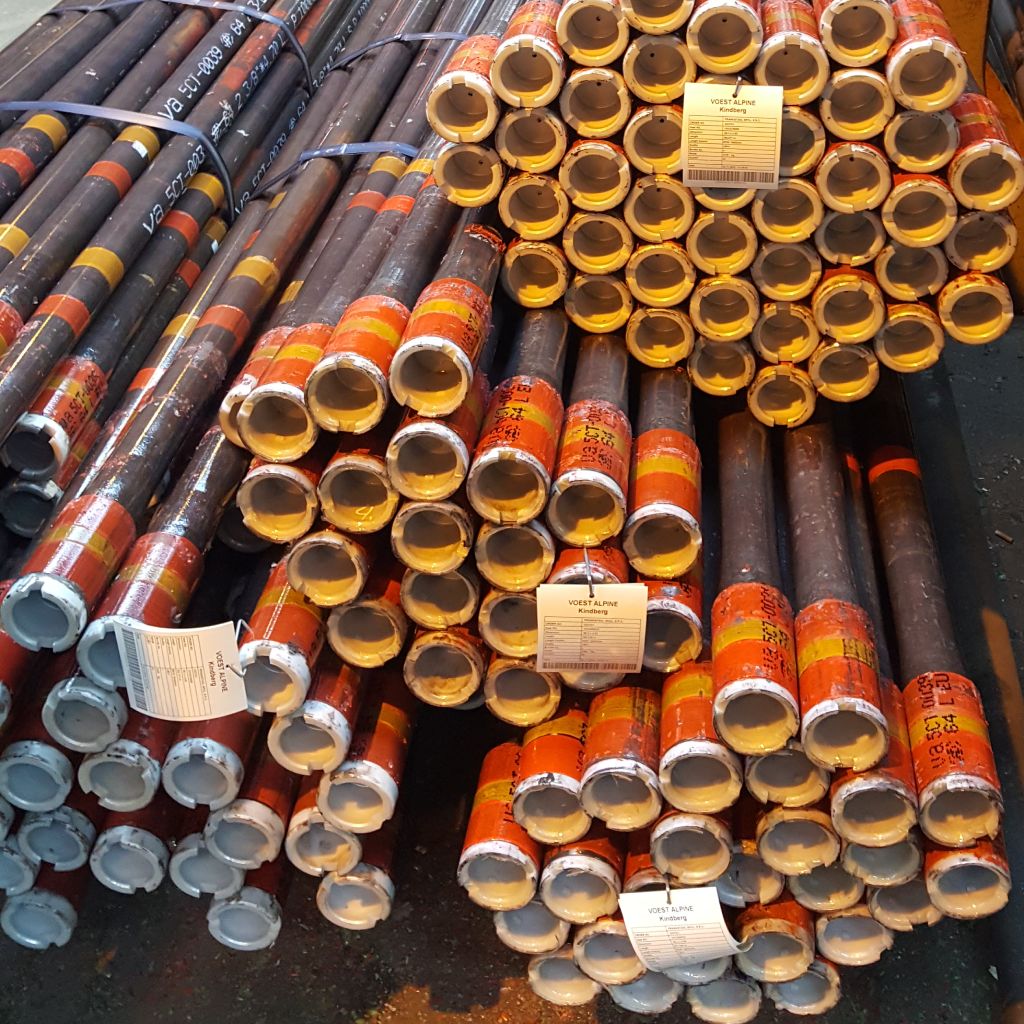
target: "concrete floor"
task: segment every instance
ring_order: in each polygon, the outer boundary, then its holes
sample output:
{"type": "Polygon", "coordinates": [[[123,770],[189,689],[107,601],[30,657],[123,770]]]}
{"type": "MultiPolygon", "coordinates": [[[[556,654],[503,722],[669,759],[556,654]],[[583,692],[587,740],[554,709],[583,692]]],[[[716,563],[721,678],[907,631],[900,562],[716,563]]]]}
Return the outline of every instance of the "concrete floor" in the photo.
{"type": "MultiPolygon", "coordinates": [[[[313,881],[294,872],[286,904],[286,925],[276,946],[261,954],[235,954],[214,943],[205,929],[205,906],[166,886],[154,895],[123,898],[93,884],[75,938],[65,949],[40,955],[5,944],[0,959],[0,1024],[128,1024],[171,1021],[228,1024],[422,1024],[608,1024],[643,1019],[619,1012],[607,997],[581,1010],[559,1010],[534,998],[523,978],[525,960],[497,942],[489,915],[469,903],[453,878],[475,772],[485,750],[503,737],[502,727],[483,712],[460,717],[428,710],[420,722],[407,775],[409,808],[422,808],[406,818],[397,870],[398,900],[391,920],[368,934],[344,933],[327,924],[315,910],[313,881]]],[[[975,548],[966,566],[958,530],[942,536],[946,570],[976,578],[995,571],[986,604],[1001,624],[1000,602],[1017,665],[1024,664],[1024,507],[1022,500],[1024,328],[1021,324],[1001,344],[973,352],[954,345],[941,369],[911,382],[910,405],[927,409],[926,430],[951,438],[971,486],[959,489],[956,524],[977,509],[974,532],[988,550],[975,548]]],[[[843,973],[844,999],[824,1020],[831,1024],[977,1024],[994,1020],[998,1007],[989,926],[943,922],[931,931],[903,936],[877,966],[843,973]]],[[[16,37],[49,4],[25,0],[0,0],[0,47],[16,37]]],[[[942,490],[948,463],[939,448],[923,459],[931,490],[942,490]]],[[[966,647],[978,641],[972,614],[958,615],[966,647]]],[[[954,606],[971,611],[969,594],[953,593],[954,606]]],[[[992,675],[1004,684],[1014,671],[1005,662],[992,675]]],[[[758,1020],[792,1019],[764,1009],[758,1020]]],[[[1017,881],[1014,907],[1021,907],[1021,881],[1017,881]]],[[[683,1008],[665,1019],[691,1019],[683,1008]]]]}

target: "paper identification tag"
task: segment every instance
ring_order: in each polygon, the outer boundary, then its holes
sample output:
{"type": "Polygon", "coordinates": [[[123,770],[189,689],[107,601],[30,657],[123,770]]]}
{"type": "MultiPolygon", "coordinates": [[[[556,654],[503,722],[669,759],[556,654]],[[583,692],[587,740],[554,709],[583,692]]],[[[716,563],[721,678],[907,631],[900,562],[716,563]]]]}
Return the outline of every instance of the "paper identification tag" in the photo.
{"type": "Polygon", "coordinates": [[[779,177],[783,91],[781,86],[729,85],[687,83],[684,94],[682,138],[683,166],[683,184],[694,187],[773,188],[778,186],[779,177]]]}
{"type": "Polygon", "coordinates": [[[673,889],[668,903],[666,890],[652,890],[619,894],[619,905],[629,937],[638,957],[649,970],[660,971],[728,956],[740,951],[742,947],[733,937],[726,926],[716,888],[712,887],[673,889]]]}
{"type": "Polygon", "coordinates": [[[636,672],[642,668],[646,628],[648,591],[644,584],[597,584],[593,586],[593,598],[588,584],[543,584],[537,587],[538,641],[537,671],[581,671],[636,672]]]}
{"type": "Polygon", "coordinates": [[[138,623],[128,625],[115,622],[115,633],[131,707],[137,711],[156,718],[178,721],[199,721],[229,715],[245,709],[247,705],[234,625],[228,623],[193,629],[177,629],[153,627],[138,623]]]}

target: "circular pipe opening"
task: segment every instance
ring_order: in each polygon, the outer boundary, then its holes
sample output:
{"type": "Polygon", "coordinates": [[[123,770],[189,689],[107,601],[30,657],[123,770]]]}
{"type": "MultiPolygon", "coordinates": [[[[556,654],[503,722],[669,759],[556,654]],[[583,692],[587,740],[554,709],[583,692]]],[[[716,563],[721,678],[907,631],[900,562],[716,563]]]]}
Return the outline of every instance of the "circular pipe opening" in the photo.
{"type": "Polygon", "coordinates": [[[617,278],[607,275],[587,275],[579,274],[571,283],[565,295],[565,310],[570,319],[581,329],[595,333],[609,333],[622,327],[627,321],[632,311],[633,301],[631,294],[624,282],[617,278]]]}
{"type": "Polygon", "coordinates": [[[788,177],[806,174],[815,168],[825,151],[826,143],[825,131],[819,119],[810,111],[801,107],[791,106],[784,108],[781,128],[780,147],[780,175],[788,177]]]}
{"type": "Polygon", "coordinates": [[[549,243],[519,241],[509,246],[503,259],[501,279],[505,292],[520,305],[529,308],[543,308],[551,305],[563,296],[568,286],[568,265],[562,251],[549,243]]]}
{"type": "Polygon", "coordinates": [[[422,700],[435,706],[444,707],[456,706],[464,703],[479,689],[481,682],[481,667],[466,651],[447,642],[443,636],[435,639],[424,640],[410,650],[403,667],[403,672],[407,685],[422,700]]]}
{"type": "Polygon", "coordinates": [[[948,263],[941,249],[937,247],[915,248],[891,242],[880,254],[875,263],[875,270],[879,283],[888,294],[903,301],[912,301],[937,293],[945,283],[948,275],[948,263]]]}
{"type": "Polygon", "coordinates": [[[323,534],[307,536],[289,552],[287,566],[289,583],[317,605],[328,607],[345,603],[357,597],[365,581],[365,572],[357,563],[355,553],[340,535],[323,534]]]}
{"type": "Polygon", "coordinates": [[[735,394],[747,386],[753,378],[755,366],[752,354],[747,346],[741,342],[735,343],[721,342],[707,343],[700,338],[687,363],[692,382],[700,390],[712,395],[726,396],[735,394]]]}
{"type": "Polygon", "coordinates": [[[753,287],[742,279],[732,279],[727,276],[708,278],[699,283],[691,298],[689,309],[691,319],[699,333],[714,341],[726,342],[737,340],[751,333],[760,311],[757,294],[753,287]]]}
{"type": "Polygon", "coordinates": [[[901,885],[888,886],[874,890],[869,896],[869,906],[872,916],[884,926],[893,930],[905,932],[920,924],[933,925],[941,919],[942,914],[932,902],[923,879],[915,878],[901,885]]]}
{"type": "Polygon", "coordinates": [[[621,921],[598,922],[580,931],[575,938],[573,948],[575,961],[583,972],[601,984],[619,986],[633,981],[646,970],[637,956],[621,921]]]}
{"type": "Polygon", "coordinates": [[[945,186],[925,181],[916,180],[910,187],[896,187],[883,205],[883,216],[890,234],[899,243],[914,247],[925,247],[943,242],[956,223],[957,215],[956,202],[952,194],[945,186]]]}
{"type": "Polygon", "coordinates": [[[480,142],[493,131],[499,112],[499,106],[487,80],[480,74],[469,74],[456,77],[444,76],[432,89],[428,102],[431,123],[446,139],[464,142],[480,142]]]}
{"type": "Polygon", "coordinates": [[[784,103],[803,104],[812,102],[820,96],[828,79],[829,69],[828,58],[818,41],[793,33],[784,33],[772,39],[762,48],[755,70],[755,78],[758,84],[783,87],[784,103]]]}
{"type": "Polygon", "coordinates": [[[885,129],[884,140],[888,156],[900,169],[909,172],[926,173],[940,170],[950,161],[958,146],[958,132],[953,115],[947,111],[923,112],[903,110],[897,112],[885,129]]]}
{"type": "Polygon", "coordinates": [[[563,245],[567,259],[580,272],[593,274],[612,273],[625,266],[633,246],[634,240],[625,222],[619,218],[610,214],[582,213],[574,216],[569,222],[563,235],[563,245]]]}
{"type": "Polygon", "coordinates": [[[816,393],[811,379],[796,367],[768,366],[761,370],[751,385],[747,395],[748,406],[753,415],[765,425],[793,428],[805,423],[813,414],[816,402],[816,393]]]}
{"type": "Polygon", "coordinates": [[[926,792],[921,795],[920,824],[926,836],[943,845],[957,847],[963,846],[983,837],[996,835],[1000,826],[1000,808],[998,800],[993,792],[975,788],[950,788],[939,792],[933,796],[926,792]]]}
{"type": "Polygon", "coordinates": [[[1005,873],[988,864],[969,861],[965,863],[954,864],[929,873],[929,893],[934,904],[941,912],[951,917],[963,919],[973,919],[991,915],[1002,909],[1008,901],[1010,890],[1009,879],[1005,873]]]}
{"type": "Polygon", "coordinates": [[[715,726],[720,737],[733,751],[750,755],[768,753],[782,748],[797,732],[797,716],[791,705],[779,696],[771,693],[741,687],[731,693],[722,691],[715,703],[715,726]]]}
{"type": "Polygon", "coordinates": [[[265,466],[251,473],[240,485],[236,500],[242,512],[245,525],[259,537],[275,542],[291,541],[303,536],[312,526],[316,516],[318,503],[313,484],[288,467],[265,466]]]}
{"type": "Polygon", "coordinates": [[[917,820],[916,808],[910,798],[901,789],[885,784],[882,778],[876,786],[856,781],[849,794],[841,790],[835,794],[832,811],[837,830],[847,841],[870,847],[883,846],[904,840],[917,820]]]}
{"type": "Polygon", "coordinates": [[[621,130],[628,120],[631,110],[631,105],[624,81],[617,71],[605,67],[578,69],[571,74],[562,89],[560,97],[560,109],[564,121],[580,135],[589,138],[606,138],[621,130]]]}
{"type": "Polygon", "coordinates": [[[404,643],[408,625],[403,612],[388,603],[364,600],[333,608],[328,621],[328,640],[332,649],[345,661],[355,666],[368,668],[379,667],[399,654],[404,643]]]}
{"type": "Polygon", "coordinates": [[[243,403],[237,416],[238,430],[247,448],[261,458],[277,461],[291,461],[308,452],[316,441],[318,431],[300,394],[294,387],[275,383],[265,386],[263,391],[254,391],[243,403]],[[273,388],[283,389],[276,392],[273,388]]]}
{"type": "Polygon", "coordinates": [[[370,533],[381,529],[390,522],[398,502],[398,494],[389,479],[383,465],[369,458],[365,462],[357,461],[337,463],[324,472],[317,487],[324,519],[341,529],[359,533],[370,533]]]}
{"type": "Polygon", "coordinates": [[[746,1024],[757,1015],[761,1001],[761,989],[755,982],[731,973],[727,976],[702,984],[691,987],[687,990],[687,998],[694,1016],[711,1024],[746,1024]]]}
{"type": "Polygon", "coordinates": [[[1011,258],[1017,242],[1017,231],[1011,219],[999,214],[992,214],[981,211],[969,211],[957,219],[944,243],[944,250],[948,259],[961,270],[972,270],[991,272],[1004,266],[1011,258]]]}
{"type": "Polygon", "coordinates": [[[657,672],[672,672],[688,661],[692,661],[700,654],[702,643],[702,627],[689,609],[682,606],[653,607],[649,605],[643,659],[644,666],[657,672]]]}
{"type": "Polygon", "coordinates": [[[760,292],[769,299],[780,301],[796,301],[809,295],[818,283],[822,272],[821,262],[816,251],[810,246],[803,243],[766,243],[761,248],[752,266],[751,274],[760,292]]]}
{"type": "Polygon", "coordinates": [[[434,174],[436,181],[450,201],[459,206],[475,208],[484,206],[498,197],[504,176],[504,168],[498,154],[487,146],[467,144],[458,144],[447,148],[440,153],[434,165],[434,174]]]}
{"type": "Polygon", "coordinates": [[[514,802],[515,818],[533,839],[546,844],[557,844],[575,841],[587,833],[592,819],[582,808],[578,791],[574,792],[566,786],[560,785],[555,780],[548,784],[539,781],[536,786],[516,795],[514,802]]]}
{"type": "Polygon", "coordinates": [[[885,161],[880,155],[872,150],[846,143],[838,146],[820,162],[816,175],[816,184],[825,204],[838,212],[855,212],[880,206],[891,189],[891,176],[885,161]]]}
{"type": "Polygon", "coordinates": [[[876,62],[885,56],[896,36],[895,20],[888,0],[839,0],[828,5],[821,21],[822,42],[829,53],[838,63],[851,66],[865,66],[876,62]]]}
{"type": "Polygon", "coordinates": [[[662,973],[652,971],[648,971],[634,981],[610,986],[607,990],[614,1003],[623,1010],[643,1014],[658,1014],[666,1012],[671,1008],[683,991],[683,987],[662,973]]]}
{"type": "Polygon", "coordinates": [[[592,1001],[602,989],[600,985],[582,973],[572,960],[571,951],[545,956],[533,957],[528,968],[528,980],[531,988],[536,995],[548,1002],[562,1006],[578,1006],[592,1001]]]}
{"type": "Polygon", "coordinates": [[[476,565],[481,575],[494,586],[500,589],[519,592],[533,589],[547,578],[554,561],[554,542],[547,530],[540,523],[532,522],[527,524],[508,526],[485,524],[479,531],[475,548],[476,565]]]}
{"type": "Polygon", "coordinates": [[[737,953],[736,964],[744,973],[758,981],[775,983],[793,980],[805,972],[813,960],[814,954],[813,946],[781,931],[763,931],[748,937],[749,947],[737,953]]]}
{"type": "Polygon", "coordinates": [[[805,875],[817,867],[831,864],[837,859],[839,852],[839,842],[834,833],[823,825],[807,818],[791,817],[779,819],[766,828],[758,843],[759,853],[769,866],[786,875],[805,875]]]}
{"type": "Polygon", "coordinates": [[[607,0],[578,0],[563,5],[557,20],[557,37],[565,55],[578,64],[585,66],[604,66],[614,63],[624,52],[629,40],[629,30],[618,3],[607,0]]]}
{"type": "Polygon", "coordinates": [[[714,822],[701,822],[698,818],[677,820],[669,818],[656,828],[651,840],[651,853],[655,864],[662,873],[668,875],[683,885],[708,885],[725,872],[731,860],[731,853],[723,838],[710,827],[714,822]]]}
{"type": "Polygon", "coordinates": [[[681,246],[675,241],[642,246],[635,250],[629,259],[626,272],[627,285],[637,301],[656,308],[675,306],[681,303],[691,292],[695,279],[694,269],[681,246]]]}
{"type": "Polygon", "coordinates": [[[925,111],[946,109],[960,96],[966,85],[966,66],[962,55],[955,45],[937,38],[913,41],[895,49],[887,65],[887,72],[894,92],[904,106],[925,111]]]}
{"type": "Polygon", "coordinates": [[[739,796],[743,782],[737,758],[723,747],[703,741],[689,741],[670,749],[662,758],[659,774],[662,793],[668,803],[679,810],[713,814],[731,806],[739,796]]]}
{"type": "Polygon", "coordinates": [[[440,574],[455,570],[462,564],[468,553],[470,538],[467,524],[456,515],[457,509],[436,505],[406,505],[398,514],[392,525],[392,543],[396,556],[408,567],[424,572],[440,574]]]}
{"type": "Polygon", "coordinates": [[[715,5],[698,10],[690,19],[687,28],[687,44],[697,64],[707,72],[725,74],[739,72],[753,62],[761,46],[763,34],[760,18],[754,9],[738,3],[734,5],[715,5]]]}
{"type": "Polygon", "coordinates": [[[535,894],[536,879],[532,871],[528,870],[526,858],[507,855],[500,852],[477,852],[459,866],[459,880],[471,900],[478,905],[491,910],[512,910],[525,906],[535,894]]]}
{"type": "Polygon", "coordinates": [[[509,110],[499,123],[495,138],[495,145],[504,162],[515,169],[536,173],[543,173],[557,167],[565,153],[567,142],[566,129],[556,114],[547,108],[509,110]]]}
{"type": "Polygon", "coordinates": [[[678,107],[667,105],[659,105],[638,110],[629,121],[623,133],[623,146],[633,166],[647,174],[673,174],[681,170],[683,157],[680,143],[682,128],[682,114],[678,107]]]}
{"type": "Polygon", "coordinates": [[[424,423],[408,427],[400,431],[392,438],[387,455],[388,473],[396,489],[405,497],[417,500],[443,500],[455,492],[465,479],[469,454],[457,434],[445,426],[435,423],[424,423]]]}
{"type": "Polygon", "coordinates": [[[271,728],[270,746],[276,760],[290,770],[306,774],[318,770],[333,770],[343,760],[347,744],[343,743],[343,738],[334,734],[317,722],[311,722],[295,716],[276,719],[271,728]]]}
{"type": "Polygon", "coordinates": [[[493,650],[509,657],[523,658],[536,654],[538,633],[536,596],[529,594],[491,592],[482,603],[479,616],[479,627],[482,637],[493,650]]]}
{"type": "Polygon", "coordinates": [[[821,954],[838,965],[847,966],[863,966],[877,962],[883,953],[893,945],[893,935],[889,929],[869,916],[866,907],[861,907],[857,913],[843,913],[827,918],[819,918],[817,926],[818,947],[821,954]]]}
{"type": "Polygon", "coordinates": [[[476,611],[479,598],[479,590],[476,580],[465,569],[437,576],[413,570],[407,570],[403,578],[401,590],[402,607],[414,622],[427,629],[440,629],[447,626],[464,624],[472,619],[476,611]]]}
{"type": "Polygon", "coordinates": [[[659,104],[670,103],[683,95],[685,85],[696,78],[696,67],[692,56],[681,39],[674,35],[647,35],[638,36],[630,45],[623,59],[623,73],[632,93],[644,102],[659,104]]]}
{"type": "Polygon", "coordinates": [[[691,192],[674,179],[666,175],[647,175],[637,180],[626,199],[623,211],[624,219],[631,230],[644,241],[657,242],[679,238],[689,230],[695,216],[691,192]]]}
{"type": "Polygon", "coordinates": [[[697,267],[709,274],[727,274],[740,273],[753,263],[757,250],[757,237],[753,227],[747,219],[737,214],[704,213],[700,215],[687,237],[687,251],[697,267]]]}
{"type": "Polygon", "coordinates": [[[628,162],[625,155],[610,145],[596,142],[584,142],[571,149],[559,167],[559,181],[576,206],[585,210],[600,212],[612,209],[625,199],[630,189],[631,176],[628,162]]]}
{"type": "Polygon", "coordinates": [[[816,913],[832,912],[847,909],[857,904],[864,893],[864,883],[848,873],[843,867],[834,864],[815,868],[806,874],[791,877],[787,883],[794,898],[804,907],[816,913]]]}
{"type": "MultiPolygon", "coordinates": [[[[557,916],[564,920],[578,924],[585,924],[615,912],[617,905],[617,890],[604,871],[590,869],[583,863],[570,867],[560,866],[556,860],[545,872],[541,882],[541,895],[546,906],[557,916]]],[[[596,861],[595,868],[609,868],[603,861],[596,861]]]]}
{"type": "Polygon", "coordinates": [[[778,189],[758,191],[753,204],[752,217],[759,232],[770,241],[783,242],[800,242],[809,239],[823,219],[824,211],[820,197],[812,184],[802,179],[782,179],[778,189]]]}
{"type": "Polygon", "coordinates": [[[761,316],[754,328],[751,341],[759,356],[771,364],[803,362],[817,347],[820,336],[811,312],[807,307],[786,303],[764,303],[761,316]]]}
{"type": "MultiPolygon", "coordinates": [[[[648,510],[639,510],[630,517],[624,536],[624,549],[633,568],[642,575],[657,579],[677,579],[695,565],[702,546],[702,537],[699,525],[690,514],[681,509],[671,508],[664,511],[656,507],[648,510]]],[[[688,629],[673,623],[663,623],[667,627],[675,627],[677,648],[695,635],[693,622],[688,629]]],[[[666,635],[658,641],[664,646],[671,638],[666,635]]]]}
{"type": "Polygon", "coordinates": [[[843,852],[842,861],[847,871],[871,886],[890,887],[903,884],[913,878],[922,866],[922,855],[919,845],[911,838],[889,846],[881,847],[871,847],[848,841],[843,852]]]}
{"type": "Polygon", "coordinates": [[[492,667],[485,681],[485,701],[489,709],[497,718],[518,726],[526,726],[540,723],[551,717],[557,708],[560,694],[560,687],[556,678],[546,673],[541,673],[527,664],[511,663],[492,667]]]}
{"type": "Polygon", "coordinates": [[[768,754],[750,757],[746,765],[746,784],[752,795],[761,803],[775,803],[790,807],[800,807],[815,803],[827,794],[830,781],[828,771],[810,761],[799,743],[790,742],[786,747],[768,754]]]}
{"type": "Polygon", "coordinates": [[[834,401],[845,402],[855,401],[867,396],[877,384],[879,373],[877,360],[872,351],[863,346],[833,343],[821,345],[812,356],[809,366],[811,376],[819,393],[834,401]]]}
{"type": "Polygon", "coordinates": [[[607,765],[600,762],[584,776],[582,792],[583,806],[591,816],[605,822],[609,828],[618,831],[631,831],[646,826],[656,818],[661,808],[661,796],[657,783],[657,776],[645,765],[635,762],[607,765]]]}
{"type": "Polygon", "coordinates": [[[780,873],[771,868],[757,855],[734,851],[728,870],[714,882],[720,898],[725,905],[741,908],[751,903],[767,904],[781,895],[784,887],[784,880],[780,873]]]}
{"type": "Polygon", "coordinates": [[[884,717],[880,712],[873,714],[867,709],[856,709],[837,707],[829,713],[816,715],[810,723],[805,716],[802,738],[805,749],[817,762],[830,768],[849,767],[856,771],[863,771],[879,763],[887,750],[888,740],[884,717]]]}
{"type": "Polygon", "coordinates": [[[545,175],[521,174],[506,183],[499,199],[498,209],[503,223],[527,240],[546,240],[558,234],[565,225],[569,215],[569,204],[568,199],[556,180],[545,175]]]}
{"type": "Polygon", "coordinates": [[[561,948],[569,937],[570,923],[559,920],[539,899],[533,899],[525,906],[516,910],[499,911],[495,913],[495,926],[498,937],[505,945],[517,952],[529,954],[553,952],[561,948]]]}
{"type": "Polygon", "coordinates": [[[815,233],[815,244],[823,256],[832,262],[860,267],[874,259],[886,244],[887,238],[881,219],[870,211],[863,210],[851,213],[829,211],[825,216],[820,227],[815,233]]]}
{"type": "Polygon", "coordinates": [[[823,121],[835,137],[851,141],[868,139],[880,133],[895,113],[895,103],[885,77],[879,73],[867,70],[850,69],[836,72],[827,85],[820,101],[820,113],[823,121]]]}

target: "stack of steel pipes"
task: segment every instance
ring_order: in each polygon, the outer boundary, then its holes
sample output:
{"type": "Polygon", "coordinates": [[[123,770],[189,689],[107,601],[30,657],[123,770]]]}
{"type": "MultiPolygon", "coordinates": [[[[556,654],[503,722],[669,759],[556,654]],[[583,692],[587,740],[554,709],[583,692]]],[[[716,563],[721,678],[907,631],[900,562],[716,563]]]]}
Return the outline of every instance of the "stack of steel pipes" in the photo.
{"type": "Polygon", "coordinates": [[[979,92],[939,6],[924,0],[697,0],[497,0],[476,35],[461,46],[430,96],[428,111],[433,130],[452,144],[439,156],[436,178],[452,201],[471,208],[495,201],[502,223],[515,235],[502,260],[502,285],[524,307],[560,305],[584,332],[624,332],[632,358],[652,368],[685,364],[696,387],[716,396],[745,391],[750,409],[763,423],[793,426],[807,420],[819,395],[840,403],[861,399],[875,388],[882,365],[900,374],[921,371],[939,360],[947,335],[964,344],[987,344],[1004,334],[1012,317],[1011,295],[997,273],[1012,258],[1017,231],[1005,211],[1024,192],[1024,167],[992,102],[979,92]],[[742,172],[727,171],[692,190],[681,184],[684,89],[694,82],[781,87],[784,99],[778,188],[729,187],[742,172]]]}
{"type": "MultiPolygon", "coordinates": [[[[0,239],[0,438],[9,473],[0,502],[9,530],[34,541],[13,553],[0,601],[0,711],[8,721],[0,755],[0,882],[9,894],[0,925],[16,941],[39,948],[68,941],[88,872],[118,892],[154,889],[168,875],[186,894],[210,896],[210,932],[233,949],[263,949],[279,934],[288,863],[320,880],[316,903],[330,922],[360,930],[388,917],[404,761],[418,705],[490,713],[527,734],[487,757],[458,876],[510,944],[541,956],[530,970],[538,992],[571,1002],[605,984],[623,1005],[656,1011],[688,987],[698,1014],[736,997],[744,1020],[765,984],[780,1005],[822,1007],[839,993],[835,967],[876,959],[896,930],[941,916],[972,917],[998,909],[1009,883],[996,841],[1001,805],[980,705],[955,652],[913,456],[872,451],[869,477],[905,691],[890,684],[863,481],[837,454],[827,418],[805,425],[815,393],[791,355],[792,325],[763,326],[757,290],[726,257],[739,236],[756,252],[758,236],[741,212],[719,206],[689,223],[692,205],[754,201],[712,188],[693,198],[672,179],[678,115],[666,94],[635,113],[624,82],[679,80],[674,64],[748,43],[732,72],[755,61],[817,52],[814,32],[791,45],[742,0],[705,0],[689,21],[693,44],[672,36],[690,14],[673,4],[488,0],[280,0],[268,21],[191,9],[175,17],[156,0],[119,13],[54,14],[0,60],[19,97],[96,102],[175,118],[212,138],[232,186],[206,170],[207,140],[55,112],[7,122],[0,172],[8,203],[0,239]],[[236,549],[267,569],[238,636],[247,711],[182,725],[126,708],[125,628],[190,626],[215,537],[236,549]],[[649,602],[643,673],[629,680],[594,661],[559,673],[536,668],[538,584],[644,582],[649,602]],[[640,970],[614,917],[616,892],[663,882],[717,884],[750,951],[670,979],[640,970]],[[752,365],[748,331],[767,363],[748,393],[760,421],[786,422],[787,528],[775,521],[768,430],[745,412],[720,419],[722,538],[717,600],[703,607],[701,468],[690,389],[752,365]],[[513,187],[485,145],[439,139],[438,116],[482,117],[503,152],[544,154],[565,126],[542,106],[561,94],[566,118],[581,137],[528,187],[513,187]],[[555,306],[568,278],[558,248],[521,230],[546,218],[577,258],[593,261],[555,306]],[[23,55],[44,44],[68,61],[50,80],[20,78],[23,55]],[[135,42],[135,63],[109,70],[91,33],[135,42]],[[498,283],[520,296],[544,292],[536,310],[503,309],[498,283]],[[483,68],[513,85],[504,118],[483,68]],[[588,46],[598,57],[565,80],[561,46],[581,64],[588,46]],[[711,324],[733,317],[747,329],[712,341],[711,324]],[[697,333],[677,308],[693,284],[697,333]],[[633,225],[664,233],[633,252],[633,225]],[[626,152],[648,155],[635,188],[626,152]],[[647,33],[630,49],[626,16],[647,33]],[[291,26],[311,73],[282,31],[291,26]],[[594,138],[599,112],[616,127],[594,138]],[[502,217],[521,235],[506,246],[502,217]],[[607,207],[583,207],[602,188],[607,207]]],[[[1024,180],[1018,156],[998,140],[984,100],[962,98],[957,49],[914,14],[893,46],[886,73],[911,108],[888,126],[919,207],[870,213],[854,197],[889,193],[886,157],[855,136],[823,156],[824,131],[806,107],[789,107],[786,150],[805,159],[785,188],[760,197],[753,220],[791,233],[753,255],[757,285],[782,288],[817,251],[793,235],[813,220],[826,243],[851,254],[868,232],[881,281],[919,283],[922,259],[1002,259],[1010,229],[1000,210],[1024,180]],[[957,221],[960,242],[915,247],[956,202],[979,207],[957,221]],[[930,176],[937,131],[951,183],[930,176]],[[826,194],[853,205],[825,217],[826,194]]],[[[913,300],[886,312],[878,285],[851,261],[822,276],[808,308],[780,297],[776,314],[815,334],[812,376],[840,383],[876,357],[848,329],[878,320],[885,353],[938,348],[942,322],[980,342],[1003,317],[1004,285],[969,265],[941,291],[936,312],[913,300]]],[[[868,120],[888,78],[852,67],[831,76],[824,57],[813,77],[830,90],[829,131],[868,120]]],[[[864,41],[832,5],[821,13],[830,51],[864,41]]]]}
{"type": "Polygon", "coordinates": [[[1009,873],[1000,837],[1002,801],[983,710],[956,651],[916,460],[907,448],[872,449],[865,475],[853,451],[837,445],[830,422],[820,419],[787,433],[779,476],[786,482],[777,520],[768,430],[744,411],[720,419],[718,443],[721,538],[720,580],[707,629],[697,600],[691,644],[670,666],[629,678],[604,679],[592,697],[572,682],[552,719],[489,751],[481,769],[457,874],[471,901],[494,913],[497,937],[512,949],[531,955],[526,974],[536,994],[561,1006],[589,1002],[603,989],[624,1010],[663,1013],[685,996],[697,1019],[738,1024],[755,1018],[763,996],[794,1014],[822,1014],[839,1000],[841,971],[877,962],[898,933],[948,917],[974,919],[999,911],[1009,897],[1009,873]],[[648,970],[637,955],[618,909],[619,893],[659,890],[715,885],[741,953],[660,972],[648,970]],[[873,547],[877,529],[899,657],[889,656],[873,547]]]}
{"type": "MultiPolygon", "coordinates": [[[[88,874],[117,892],[151,891],[168,875],[184,893],[213,896],[207,918],[214,938],[236,949],[263,949],[278,936],[288,863],[323,879],[316,900],[326,918],[344,927],[368,928],[390,910],[395,803],[416,702],[398,677],[367,687],[359,671],[321,651],[326,614],[291,586],[291,562],[277,558],[238,637],[249,710],[205,721],[172,722],[129,709],[122,693],[132,680],[119,652],[117,627],[183,625],[216,535],[240,551],[258,551],[262,541],[223,514],[256,470],[233,430],[208,421],[234,369],[262,357],[276,371],[310,352],[299,340],[271,361],[267,333],[331,331],[345,306],[343,272],[362,273],[351,247],[394,235],[427,187],[434,149],[424,113],[427,90],[481,14],[483,3],[291,1],[269,8],[270,21],[193,9],[177,17],[161,3],[142,4],[110,35],[129,70],[107,103],[185,119],[213,140],[232,180],[235,203],[226,202],[227,185],[202,169],[209,141],[94,120],[39,113],[6,137],[0,164],[21,168],[21,186],[0,175],[13,201],[2,235],[8,265],[0,272],[1,380],[4,457],[12,470],[4,492],[4,516],[11,530],[35,541],[10,555],[0,614],[0,708],[6,729],[0,755],[0,885],[8,895],[0,926],[16,942],[38,949],[70,939],[88,874]],[[284,23],[310,67],[308,96],[301,54],[287,48],[284,23]],[[49,164],[40,132],[60,151],[49,164]],[[29,155],[43,169],[34,183],[26,166],[29,155]],[[145,25],[151,37],[126,50],[145,25]]],[[[458,211],[442,198],[428,214],[442,249],[458,211]]],[[[101,45],[67,76],[95,87],[101,45]]],[[[31,31],[49,37],[46,18],[31,31]]]]}

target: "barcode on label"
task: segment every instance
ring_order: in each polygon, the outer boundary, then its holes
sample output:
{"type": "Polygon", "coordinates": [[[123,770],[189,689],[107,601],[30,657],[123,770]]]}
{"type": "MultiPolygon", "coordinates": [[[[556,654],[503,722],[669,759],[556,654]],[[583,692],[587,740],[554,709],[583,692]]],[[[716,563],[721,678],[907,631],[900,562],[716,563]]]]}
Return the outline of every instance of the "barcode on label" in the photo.
{"type": "Polygon", "coordinates": [[[690,168],[687,173],[688,180],[693,181],[731,182],[744,181],[748,180],[757,182],[770,183],[774,182],[776,176],[771,172],[760,172],[744,170],[705,170],[690,168]]]}
{"type": "Polygon", "coordinates": [[[547,662],[547,670],[558,671],[611,671],[634,672],[634,662],[576,662],[556,663],[547,662]]]}
{"type": "Polygon", "coordinates": [[[123,640],[125,657],[124,666],[127,682],[132,692],[133,703],[139,710],[148,711],[149,707],[147,696],[147,678],[139,646],[139,640],[131,630],[123,630],[121,635],[123,640]]]}

